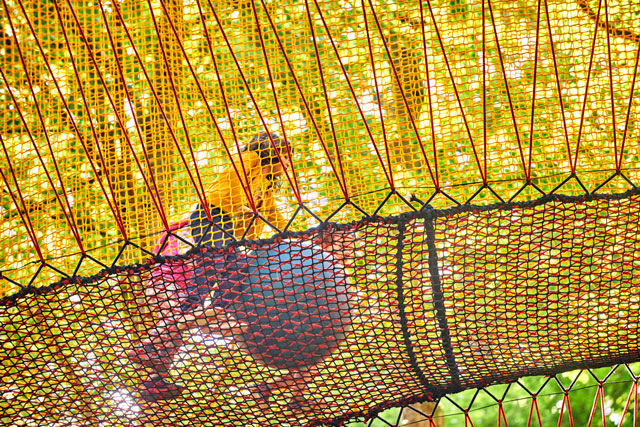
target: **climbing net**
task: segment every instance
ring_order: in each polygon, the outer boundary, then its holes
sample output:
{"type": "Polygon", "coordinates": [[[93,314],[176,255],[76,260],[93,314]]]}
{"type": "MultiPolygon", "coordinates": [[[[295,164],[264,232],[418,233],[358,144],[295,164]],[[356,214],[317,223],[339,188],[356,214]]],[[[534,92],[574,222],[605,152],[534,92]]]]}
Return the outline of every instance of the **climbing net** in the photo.
{"type": "Polygon", "coordinates": [[[0,183],[3,221],[0,225],[0,404],[6,425],[292,425],[341,424],[357,417],[394,425],[402,414],[380,412],[398,405],[439,427],[455,411],[471,424],[474,406],[491,404],[497,425],[518,422],[505,411],[516,389],[526,395],[528,424],[594,423],[597,409],[622,426],[637,419],[638,342],[638,110],[639,8],[634,1],[336,1],[312,0],[281,2],[230,0],[51,2],[1,0],[0,67],[0,183]],[[570,411],[572,394],[590,394],[592,404],[578,415],[570,411]],[[557,411],[553,422],[538,407],[548,389],[557,411]],[[437,401],[429,410],[408,404],[437,401]],[[611,390],[613,400],[605,402],[604,389],[611,390]]]}

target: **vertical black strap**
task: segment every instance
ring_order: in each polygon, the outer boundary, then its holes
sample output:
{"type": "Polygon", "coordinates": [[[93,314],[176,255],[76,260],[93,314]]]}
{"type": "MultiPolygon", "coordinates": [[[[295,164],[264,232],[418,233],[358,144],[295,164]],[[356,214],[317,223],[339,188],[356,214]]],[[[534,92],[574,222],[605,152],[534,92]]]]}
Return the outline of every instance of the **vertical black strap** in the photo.
{"type": "Polygon", "coordinates": [[[411,342],[406,313],[405,308],[404,287],[403,278],[403,242],[406,229],[406,225],[404,221],[398,222],[398,228],[396,260],[396,278],[398,305],[402,333],[406,350],[410,361],[411,367],[424,389],[436,396],[436,389],[430,384],[419,365],[411,342]]]}
{"type": "Polygon", "coordinates": [[[435,240],[434,216],[428,215],[424,222],[429,258],[429,273],[432,290],[433,305],[435,310],[440,331],[441,341],[445,353],[446,363],[451,376],[453,389],[456,390],[460,388],[460,376],[451,341],[451,337],[446,315],[446,311],[439,273],[438,258],[435,240]]]}

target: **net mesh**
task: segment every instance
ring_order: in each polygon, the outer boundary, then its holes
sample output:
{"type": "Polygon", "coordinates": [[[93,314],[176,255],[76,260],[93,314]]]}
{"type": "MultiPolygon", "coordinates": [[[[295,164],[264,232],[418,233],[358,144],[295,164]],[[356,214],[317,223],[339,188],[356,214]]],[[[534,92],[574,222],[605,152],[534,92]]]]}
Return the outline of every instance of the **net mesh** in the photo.
{"type": "Polygon", "coordinates": [[[2,405],[6,425],[197,425],[209,422],[241,425],[341,423],[353,416],[370,417],[385,408],[535,375],[637,361],[638,171],[638,60],[640,53],[640,7],[633,1],[329,1],[311,0],[284,2],[228,0],[54,2],[2,0],[0,43],[0,203],[0,261],[2,405]],[[267,145],[251,149],[254,136],[267,145]]]}
{"type": "Polygon", "coordinates": [[[533,203],[482,209],[429,210],[393,219],[369,220],[316,232],[286,236],[282,239],[217,250],[199,248],[184,255],[155,258],[142,265],[112,268],[93,278],[70,278],[45,289],[28,289],[2,302],[5,362],[3,380],[14,392],[11,400],[21,421],[40,423],[54,420],[62,425],[116,423],[123,418],[133,425],[158,418],[173,425],[190,425],[200,418],[216,425],[257,423],[303,425],[317,421],[334,423],[365,412],[363,408],[397,404],[515,380],[526,375],[547,374],[635,361],[638,356],[638,262],[631,251],[638,246],[638,196],[636,192],[617,197],[580,199],[552,197],[533,203]],[[352,239],[355,247],[327,254],[321,243],[328,233],[352,239]],[[136,297],[138,310],[132,310],[128,290],[140,283],[147,283],[136,297]],[[150,385],[149,377],[161,373],[163,383],[150,385]],[[179,395],[164,399],[171,387],[181,387],[179,395]],[[570,217],[571,231],[558,227],[570,217]],[[198,284],[208,292],[187,292],[198,284]],[[581,218],[582,226],[576,227],[574,218],[581,218]],[[194,294],[207,300],[200,304],[194,294]]]}

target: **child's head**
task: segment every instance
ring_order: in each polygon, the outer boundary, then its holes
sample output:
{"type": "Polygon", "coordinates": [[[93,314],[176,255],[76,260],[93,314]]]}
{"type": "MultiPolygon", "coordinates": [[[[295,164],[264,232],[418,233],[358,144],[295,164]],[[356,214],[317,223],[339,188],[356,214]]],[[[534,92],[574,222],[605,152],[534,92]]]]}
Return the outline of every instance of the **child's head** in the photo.
{"type": "Polygon", "coordinates": [[[242,151],[252,151],[257,152],[261,160],[261,165],[263,166],[274,165],[280,163],[280,158],[285,163],[289,161],[289,151],[293,152],[292,148],[287,140],[274,133],[261,133],[253,136],[248,145],[244,147],[242,151]]]}

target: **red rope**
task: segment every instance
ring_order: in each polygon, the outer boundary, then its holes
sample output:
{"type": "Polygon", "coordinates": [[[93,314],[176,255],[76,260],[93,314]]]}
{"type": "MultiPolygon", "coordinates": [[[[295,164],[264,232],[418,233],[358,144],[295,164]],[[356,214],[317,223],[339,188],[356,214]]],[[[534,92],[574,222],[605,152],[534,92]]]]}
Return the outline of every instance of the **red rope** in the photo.
{"type": "Polygon", "coordinates": [[[532,400],[530,408],[530,412],[529,414],[527,427],[531,427],[533,419],[534,409],[538,419],[538,423],[539,427],[543,427],[542,425],[541,416],[539,410],[538,402],[537,400],[537,396],[534,392],[534,394],[532,394],[532,400]]]}
{"type": "Polygon", "coordinates": [[[598,32],[601,7],[602,2],[603,1],[599,0],[598,6],[598,10],[596,18],[596,22],[594,30],[593,39],[591,49],[589,65],[586,82],[584,99],[581,113],[579,129],[577,142],[571,169],[574,174],[576,172],[579,150],[580,146],[587,100],[588,96],[590,82],[595,50],[595,44],[598,32]]]}
{"type": "Polygon", "coordinates": [[[482,169],[476,148],[466,116],[466,114],[460,96],[446,52],[446,51],[434,14],[431,3],[427,3],[429,7],[430,14],[442,52],[445,63],[459,107],[467,133],[481,177],[484,184],[487,184],[486,174],[482,169]]]}
{"type": "Polygon", "coordinates": [[[569,395],[569,391],[565,389],[561,406],[559,413],[559,417],[557,427],[561,427],[564,414],[565,406],[567,409],[569,420],[570,426],[573,427],[573,419],[570,402],[569,395]]]}
{"type": "Polygon", "coordinates": [[[388,183],[391,189],[395,191],[395,186],[391,170],[391,165],[389,165],[389,170],[384,166],[384,162],[375,143],[375,140],[365,117],[350,79],[337,49],[336,44],[325,20],[317,0],[313,0],[318,12],[321,21],[326,32],[345,79],[352,95],[355,104],[360,114],[363,123],[365,127],[375,150],[388,183]]]}
{"type": "MultiPolygon", "coordinates": [[[[265,45],[255,3],[251,2],[253,14],[256,21],[256,26],[258,34],[260,38],[260,42],[270,82],[274,82],[274,78],[272,72],[265,45]]],[[[282,133],[284,139],[287,140],[283,119],[281,113],[280,105],[277,94],[275,89],[275,85],[271,84],[271,88],[282,133]]],[[[299,185],[296,179],[297,175],[295,169],[294,162],[290,161],[291,172],[293,177],[293,182],[294,186],[292,189],[297,200],[300,205],[303,205],[299,185]]],[[[289,144],[286,144],[287,152],[289,159],[293,159],[291,148],[289,144]]],[[[285,174],[287,174],[287,179],[291,182],[287,171],[285,168],[285,174]]],[[[279,156],[279,150],[276,149],[276,152],[279,156]]],[[[268,14],[267,10],[264,11],[268,14]]]]}
{"type": "Polygon", "coordinates": [[[420,25],[422,41],[422,52],[425,63],[425,79],[427,87],[427,92],[428,96],[427,105],[429,113],[429,119],[432,141],[432,146],[434,163],[435,181],[435,188],[437,193],[440,190],[439,171],[436,138],[434,121],[433,104],[432,106],[431,82],[429,70],[429,63],[428,61],[426,37],[424,21],[424,13],[423,2],[419,1],[420,11],[420,25]]]}
{"type": "Polygon", "coordinates": [[[612,129],[614,149],[615,164],[618,165],[617,131],[616,120],[615,106],[615,102],[613,90],[613,72],[611,52],[611,37],[609,29],[608,6],[607,0],[605,0],[604,6],[605,12],[605,24],[606,26],[605,31],[607,43],[608,61],[608,65],[610,89],[611,110],[612,114],[612,129]]]}
{"type": "MultiPolygon", "coordinates": [[[[104,77],[101,72],[90,45],[83,30],[80,22],[70,1],[71,0],[67,0],[68,5],[77,26],[80,35],[86,47],[90,58],[95,68],[96,73],[104,89],[108,100],[112,107],[115,118],[122,131],[124,138],[128,145],[145,184],[152,196],[152,200],[161,219],[166,231],[169,227],[167,217],[164,210],[158,188],[149,159],[144,146],[143,139],[141,145],[155,191],[156,197],[153,197],[153,191],[144,173],[144,171],[136,154],[128,134],[126,127],[123,122],[118,111],[118,107],[108,90],[104,77]]],[[[54,4],[58,13],[61,25],[64,31],[64,27],[57,2],[56,0],[54,4]]],[[[121,76],[123,85],[126,86],[123,76],[121,76]]],[[[103,6],[99,3],[101,10],[103,6]]],[[[105,23],[108,30],[108,24],[105,23]]]]}
{"type": "Polygon", "coordinates": [[[633,426],[637,427],[637,402],[638,386],[638,382],[637,377],[631,387],[623,410],[617,427],[622,427],[623,422],[626,415],[628,413],[632,397],[634,398],[634,412],[632,416],[633,422],[633,426]]]}
{"type": "Polygon", "coordinates": [[[496,25],[492,7],[491,0],[487,0],[494,33],[495,42],[505,87],[515,133],[523,169],[525,173],[526,181],[530,183],[531,175],[530,167],[528,167],[524,157],[524,151],[521,140],[516,117],[515,114],[515,110],[511,95],[504,63],[503,53],[501,49],[496,25]]]}
{"type": "MultiPolygon", "coordinates": [[[[349,201],[349,194],[348,185],[344,173],[344,166],[342,162],[342,157],[340,153],[340,145],[336,135],[332,112],[324,75],[324,71],[322,66],[322,62],[320,58],[320,54],[316,40],[316,36],[309,6],[308,0],[305,0],[306,11],[313,44],[316,57],[316,62],[318,66],[318,74],[320,77],[323,89],[325,103],[328,115],[336,151],[336,155],[343,182],[342,184],[338,178],[338,182],[343,188],[343,192],[347,194],[346,201],[349,201]]],[[[327,157],[330,158],[330,154],[324,144],[322,144],[327,157]]]]}
{"type": "MultiPolygon", "coordinates": [[[[246,89],[255,107],[261,122],[266,131],[268,130],[268,126],[260,110],[259,105],[247,81],[241,66],[233,50],[225,31],[213,6],[210,0],[208,2],[214,17],[227,46],[246,89]]],[[[283,164],[280,150],[277,149],[269,131],[267,133],[270,141],[273,148],[274,148],[279,161],[283,164]]],[[[284,168],[284,173],[292,188],[298,188],[293,183],[288,171],[284,168]]],[[[255,214],[258,214],[256,206],[252,206],[255,214]]],[[[299,203],[302,203],[298,193],[297,196],[299,203]]]]}
{"type": "Polygon", "coordinates": [[[371,41],[367,17],[364,0],[362,0],[361,3],[367,37],[367,42],[369,49],[369,54],[376,92],[377,102],[379,110],[381,126],[383,137],[385,150],[387,159],[387,163],[389,167],[389,172],[392,182],[393,180],[393,170],[391,166],[391,162],[387,135],[384,120],[384,118],[381,101],[381,92],[379,89],[376,70],[373,55],[374,57],[371,41]]]}
{"type": "MultiPolygon", "coordinates": [[[[224,87],[222,83],[223,77],[220,73],[218,66],[217,61],[213,52],[215,51],[211,43],[211,39],[208,32],[204,13],[199,0],[195,0],[199,11],[199,16],[201,21],[209,49],[209,51],[216,75],[219,89],[223,100],[237,152],[240,152],[240,148],[227,98],[225,94],[224,87]]],[[[233,160],[230,161],[235,172],[238,177],[244,177],[246,181],[244,182],[240,179],[243,190],[253,211],[256,212],[256,207],[253,195],[249,190],[249,186],[245,164],[241,155],[239,158],[242,175],[233,160]]],[[[218,127],[217,123],[214,121],[215,126],[223,143],[226,152],[230,159],[232,159],[230,151],[227,147],[221,132],[218,127]]]]}
{"type": "Polygon", "coordinates": [[[536,37],[534,57],[533,67],[534,67],[533,73],[532,90],[532,100],[530,121],[529,128],[529,136],[528,169],[527,175],[531,176],[533,150],[534,122],[535,124],[535,108],[537,79],[539,47],[540,43],[540,16],[542,0],[538,0],[537,16],[536,23],[536,37]]]}
{"type": "Polygon", "coordinates": [[[14,181],[22,205],[22,210],[21,209],[18,203],[6,177],[0,167],[0,173],[7,188],[10,196],[25,227],[30,239],[32,242],[39,258],[43,264],[45,260],[38,242],[36,233],[31,221],[27,207],[23,197],[19,182],[16,177],[14,170],[3,139],[0,132],[0,142],[2,146],[8,166],[14,181]],[[24,216],[22,212],[24,209],[24,216]]]}
{"type": "MultiPolygon", "coordinates": [[[[169,81],[182,126],[184,130],[188,148],[191,156],[198,182],[199,187],[202,193],[202,198],[208,206],[206,195],[199,171],[187,125],[184,116],[173,78],[173,74],[167,57],[165,48],[153,9],[151,1],[147,0],[154,27],[158,36],[158,42],[162,55],[165,66],[168,71],[166,74],[169,81]]],[[[174,33],[175,39],[180,46],[186,61],[191,68],[190,62],[184,50],[179,36],[171,19],[169,11],[166,8],[165,2],[161,1],[160,3],[164,11],[166,19],[174,33]]],[[[184,159],[184,155],[180,146],[176,140],[176,147],[182,159],[184,159]]],[[[190,173],[189,174],[193,186],[196,187],[196,183],[190,173]]],[[[208,103],[206,98],[203,98],[203,102],[208,103]]],[[[183,160],[187,169],[186,160],[183,160]]],[[[196,192],[198,191],[197,187],[196,192]]]]}
{"type": "Polygon", "coordinates": [[[128,239],[126,228],[118,207],[118,203],[104,158],[102,152],[94,125],[92,115],[86,99],[86,95],[78,72],[76,63],[66,31],[62,23],[60,14],[58,14],[65,41],[65,45],[67,46],[77,83],[79,87],[85,110],[96,145],[109,188],[113,200],[112,204],[100,178],[100,174],[92,159],[83,137],[68,106],[54,74],[46,57],[29,19],[25,16],[40,50],[41,54],[54,83],[76,133],[85,151],[85,153],[107,202],[113,214],[117,224],[124,239],[128,239]]]}
{"type": "MultiPolygon", "coordinates": [[[[272,30],[284,59],[298,91],[301,100],[317,134],[321,145],[327,155],[328,160],[345,198],[348,200],[349,196],[344,186],[340,185],[340,181],[337,175],[337,170],[331,158],[328,153],[327,147],[323,137],[320,131],[303,92],[297,77],[291,64],[278,34],[276,27],[273,22],[269,13],[266,14],[272,30]]],[[[264,0],[260,0],[265,11],[267,9],[264,0]]]]}
{"type": "Polygon", "coordinates": [[[502,420],[504,420],[504,427],[509,427],[509,426],[504,409],[503,403],[501,399],[498,403],[498,427],[502,427],[502,420]]]}
{"type": "MultiPolygon", "coordinates": [[[[558,72],[558,67],[552,33],[552,28],[550,20],[549,9],[547,0],[545,0],[545,12],[547,20],[547,25],[549,33],[551,51],[554,64],[554,70],[559,103],[560,110],[562,116],[563,128],[565,135],[565,140],[571,169],[573,173],[575,173],[576,167],[576,162],[572,162],[571,156],[570,145],[567,122],[562,97],[562,93],[560,83],[560,78],[558,72]]],[[[531,163],[528,170],[530,174],[531,163]]],[[[538,14],[538,21],[540,17],[538,14]]],[[[533,126],[531,129],[533,133],[533,126]]],[[[577,150],[576,155],[577,157],[577,150]]]]}
{"type": "MultiPolygon", "coordinates": [[[[371,0],[368,0],[372,13],[372,15],[375,21],[388,58],[402,98],[408,113],[410,121],[417,139],[418,139],[418,144],[428,168],[432,181],[435,182],[435,177],[431,165],[424,149],[419,130],[418,129],[405,93],[394,62],[381,26],[371,0]]],[[[366,14],[363,10],[365,17],[366,22],[366,14]]]]}
{"type": "Polygon", "coordinates": [[[484,168],[488,178],[487,159],[488,155],[487,144],[487,125],[486,102],[487,93],[486,92],[486,67],[487,69],[486,60],[486,18],[485,1],[482,0],[482,65],[482,93],[483,129],[483,136],[484,150],[483,154],[484,168]]]}
{"type": "MultiPolygon", "coordinates": [[[[71,231],[82,254],[84,254],[85,250],[80,237],[78,229],[77,229],[69,201],[65,196],[64,203],[58,193],[33,136],[29,128],[26,120],[16,99],[2,68],[0,68],[3,80],[19,115],[24,124],[27,133],[49,183],[60,206],[71,231]],[[65,205],[69,211],[65,210],[65,205]]],[[[25,76],[31,93],[34,100],[34,104],[53,162],[56,173],[63,193],[67,194],[55,157],[38,102],[36,102],[36,96],[21,48],[18,42],[16,32],[10,14],[7,14],[9,22],[20,59],[25,72],[25,76]]],[[[2,0],[6,10],[8,10],[6,0],[2,0]]]]}
{"type": "MultiPolygon", "coordinates": [[[[593,402],[588,421],[587,426],[590,427],[595,417],[595,413],[599,402],[601,397],[602,387],[602,383],[599,383],[597,388],[595,397],[593,402]]],[[[603,418],[604,416],[604,399],[602,399],[601,404],[603,418]]],[[[606,420],[603,419],[603,427],[606,427],[606,420]]]]}

